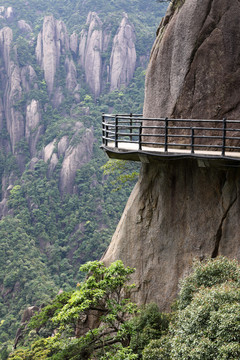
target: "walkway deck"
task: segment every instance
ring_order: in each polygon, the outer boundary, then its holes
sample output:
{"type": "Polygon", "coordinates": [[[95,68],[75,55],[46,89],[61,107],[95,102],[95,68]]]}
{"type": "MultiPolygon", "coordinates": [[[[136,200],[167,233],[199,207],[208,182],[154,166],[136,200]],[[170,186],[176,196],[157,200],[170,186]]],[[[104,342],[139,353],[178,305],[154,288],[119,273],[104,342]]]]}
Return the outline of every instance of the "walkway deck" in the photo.
{"type": "Polygon", "coordinates": [[[219,120],[175,119],[144,119],[139,115],[131,115],[103,115],[102,129],[103,133],[103,142],[102,147],[110,158],[147,162],[159,160],[186,158],[194,158],[212,162],[220,162],[230,166],[240,166],[240,120],[219,120]]]}

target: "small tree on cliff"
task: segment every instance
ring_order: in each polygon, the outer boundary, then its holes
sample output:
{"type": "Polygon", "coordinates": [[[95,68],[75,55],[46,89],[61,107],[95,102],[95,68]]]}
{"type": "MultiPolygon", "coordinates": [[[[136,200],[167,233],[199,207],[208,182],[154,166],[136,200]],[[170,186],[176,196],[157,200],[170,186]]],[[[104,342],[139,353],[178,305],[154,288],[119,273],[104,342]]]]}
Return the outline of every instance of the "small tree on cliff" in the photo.
{"type": "MultiPolygon", "coordinates": [[[[32,344],[30,350],[18,349],[8,358],[12,360],[36,360],[53,359],[57,360],[64,359],[81,359],[100,358],[114,346],[116,352],[120,349],[120,355],[128,352],[130,360],[135,358],[128,349],[123,350],[122,345],[127,346],[129,342],[131,332],[131,328],[125,320],[137,311],[137,306],[128,297],[133,285],[128,285],[127,283],[134,269],[127,267],[125,268],[121,261],[114,262],[109,267],[105,267],[103,263],[95,261],[81,266],[80,270],[88,273],[88,277],[83,283],[79,284],[76,291],[69,293],[63,293],[57,296],[51,305],[46,307],[36,316],[31,320],[30,327],[37,330],[35,340],[32,344]],[[47,328],[51,330],[47,337],[39,337],[47,328]],[[50,335],[55,328],[55,337],[50,335]]],[[[114,350],[110,353],[114,354],[114,350]]]]}

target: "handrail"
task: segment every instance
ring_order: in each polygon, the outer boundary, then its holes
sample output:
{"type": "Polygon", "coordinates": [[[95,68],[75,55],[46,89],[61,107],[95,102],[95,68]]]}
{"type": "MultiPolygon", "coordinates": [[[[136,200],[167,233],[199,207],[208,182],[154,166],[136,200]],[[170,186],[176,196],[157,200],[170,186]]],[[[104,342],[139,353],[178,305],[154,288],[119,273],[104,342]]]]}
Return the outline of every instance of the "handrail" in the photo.
{"type": "Polygon", "coordinates": [[[104,147],[114,147],[118,149],[120,144],[133,144],[137,146],[136,150],[144,150],[144,147],[153,148],[162,147],[165,153],[169,153],[169,149],[180,149],[189,150],[192,155],[199,150],[205,151],[212,149],[220,151],[220,155],[224,157],[226,152],[236,152],[240,153],[240,120],[229,120],[225,118],[221,120],[207,119],[190,119],[150,118],[143,118],[141,114],[102,114],[102,139],[104,147]]]}

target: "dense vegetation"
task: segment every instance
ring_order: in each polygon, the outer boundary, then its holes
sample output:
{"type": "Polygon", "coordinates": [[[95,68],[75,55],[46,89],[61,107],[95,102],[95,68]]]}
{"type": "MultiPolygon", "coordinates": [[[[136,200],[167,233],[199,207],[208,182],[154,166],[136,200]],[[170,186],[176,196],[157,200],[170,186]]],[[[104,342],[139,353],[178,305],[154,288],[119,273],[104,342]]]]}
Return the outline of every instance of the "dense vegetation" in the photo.
{"type": "MultiPolygon", "coordinates": [[[[29,63],[37,74],[36,85],[27,92],[23,92],[22,97],[16,101],[13,107],[25,115],[27,105],[33,99],[38,100],[44,110],[42,122],[44,131],[37,145],[39,151],[54,139],[59,139],[65,135],[69,136],[74,147],[82,136],[74,137],[73,130],[76,122],[81,121],[85,128],[93,126],[95,141],[92,160],[78,170],[74,185],[74,194],[60,194],[59,185],[60,161],[53,173],[49,172],[47,163],[41,160],[33,166],[27,142],[23,140],[18,143],[18,153],[23,155],[26,166],[23,173],[19,172],[15,158],[10,151],[6,152],[0,148],[0,180],[3,175],[18,177],[9,193],[8,205],[9,215],[0,221],[0,238],[1,242],[0,255],[1,268],[0,291],[0,342],[4,350],[7,344],[12,342],[24,310],[28,306],[45,304],[61,289],[70,291],[83,276],[78,267],[88,261],[100,258],[109,243],[137,176],[121,176],[138,172],[138,165],[129,163],[124,165],[119,174],[119,167],[115,174],[101,168],[107,161],[105,154],[99,149],[101,141],[101,112],[130,112],[141,113],[143,104],[145,68],[158,24],[167,6],[144,0],[138,1],[114,0],[109,2],[92,0],[51,1],[35,0],[3,0],[1,6],[13,6],[14,18],[9,21],[0,16],[0,27],[9,26],[13,29],[14,41],[11,56],[12,61],[16,60],[21,68],[29,63]],[[56,82],[63,87],[64,100],[59,108],[54,107],[49,99],[43,73],[36,61],[35,50],[37,36],[42,27],[44,16],[51,13],[58,19],[64,20],[69,32],[80,32],[85,25],[88,11],[96,11],[104,23],[116,31],[122,16],[122,11],[126,11],[135,26],[137,39],[136,46],[138,57],[143,56],[144,62],[138,61],[134,77],[127,88],[108,93],[107,89],[95,100],[84,80],[81,67],[77,64],[78,78],[82,79],[79,94],[81,101],[77,104],[65,87],[65,68],[61,63],[56,76],[56,82]],[[20,32],[16,22],[23,18],[32,28],[32,32],[27,38],[20,32]],[[116,193],[116,179],[124,180],[129,179],[116,193]]],[[[0,135],[0,145],[9,139],[6,127],[0,135]]]]}
{"type": "Polygon", "coordinates": [[[98,262],[92,262],[82,266],[82,270],[89,273],[88,279],[79,285],[75,291],[60,294],[53,301],[31,320],[27,330],[23,331],[20,347],[8,358],[12,360],[63,359],[68,360],[100,359],[123,360],[127,359],[160,360],[239,359],[240,355],[239,317],[240,297],[240,265],[235,261],[230,261],[224,258],[220,258],[201,263],[196,262],[192,273],[182,281],[179,297],[171,314],[160,313],[157,307],[153,304],[139,310],[129,298],[132,286],[126,284],[135,269],[125,268],[120,261],[111,264],[109,268],[98,262]],[[86,316],[91,316],[95,310],[95,325],[88,331],[89,324],[86,320],[86,316]],[[78,331],[85,320],[85,334],[78,331]],[[55,335],[51,335],[55,328],[55,335]]]}

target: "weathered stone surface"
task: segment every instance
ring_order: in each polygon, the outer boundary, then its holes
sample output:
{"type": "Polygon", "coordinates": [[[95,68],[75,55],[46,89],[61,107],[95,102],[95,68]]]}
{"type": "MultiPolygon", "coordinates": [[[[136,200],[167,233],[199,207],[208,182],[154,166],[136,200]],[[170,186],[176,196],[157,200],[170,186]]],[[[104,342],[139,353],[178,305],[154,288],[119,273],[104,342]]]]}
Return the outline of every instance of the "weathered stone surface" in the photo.
{"type": "MultiPolygon", "coordinates": [[[[93,133],[93,129],[84,129],[83,126],[80,126],[79,130],[76,131],[74,137],[79,137],[80,133],[82,138],[75,146],[70,144],[65,153],[61,171],[60,176],[60,189],[62,194],[66,193],[70,193],[74,192],[74,181],[77,169],[79,169],[82,165],[87,163],[91,159],[92,155],[94,139],[93,133]]],[[[74,141],[74,138],[71,140],[74,141]]]]}
{"type": "Polygon", "coordinates": [[[14,12],[12,7],[7,7],[9,8],[6,8],[4,16],[6,19],[10,21],[11,20],[14,18],[14,12]]]}
{"type": "Polygon", "coordinates": [[[15,154],[16,150],[16,146],[19,141],[23,138],[24,134],[24,121],[23,116],[20,110],[15,106],[18,101],[21,100],[22,95],[21,80],[20,70],[17,64],[16,64],[11,60],[10,55],[11,48],[13,35],[11,28],[5,27],[0,30],[0,54],[3,60],[3,64],[4,68],[2,72],[2,77],[5,81],[5,85],[3,101],[3,106],[5,114],[6,120],[7,129],[9,133],[10,139],[10,145],[13,153],[15,154]]]}
{"type": "Polygon", "coordinates": [[[119,28],[117,33],[114,38],[110,62],[110,90],[120,89],[123,86],[127,86],[132,79],[135,70],[136,62],[136,54],[135,43],[136,39],[134,27],[130,23],[128,19],[127,14],[125,14],[122,20],[119,28]]]}
{"type": "Polygon", "coordinates": [[[58,143],[58,157],[63,156],[67,149],[69,144],[69,141],[68,136],[63,136],[58,143]]]}
{"type": "Polygon", "coordinates": [[[74,32],[75,33],[71,34],[70,39],[70,48],[72,52],[76,55],[78,51],[78,47],[79,43],[78,34],[74,32]]]}
{"type": "Polygon", "coordinates": [[[27,92],[32,88],[37,79],[36,73],[31,65],[27,65],[22,68],[21,69],[21,82],[23,90],[27,92]]]}
{"type": "Polygon", "coordinates": [[[31,156],[34,156],[36,153],[36,146],[39,139],[39,138],[43,132],[43,127],[40,123],[41,119],[41,111],[39,103],[39,101],[33,99],[29,105],[27,106],[26,115],[25,133],[25,137],[29,145],[29,148],[31,156]]]}
{"type": "Polygon", "coordinates": [[[80,35],[79,53],[80,63],[84,69],[86,77],[86,81],[95,96],[99,96],[101,89],[101,82],[102,64],[102,60],[101,55],[103,44],[103,38],[102,23],[98,16],[95,12],[89,12],[86,25],[88,26],[88,30],[83,30],[80,35]]]}
{"type": "Polygon", "coordinates": [[[132,281],[137,284],[135,299],[140,303],[155,301],[164,310],[168,310],[177,293],[179,279],[189,272],[194,258],[202,259],[220,254],[240,258],[239,240],[240,226],[238,221],[240,192],[239,181],[240,173],[238,169],[199,168],[196,161],[186,160],[180,160],[173,163],[155,164],[144,165],[138,182],[132,193],[108,250],[104,257],[104,262],[109,263],[117,259],[122,259],[125,264],[137,268],[132,281]]]}
{"type": "Polygon", "coordinates": [[[65,61],[65,66],[67,74],[66,81],[66,86],[68,90],[72,91],[76,88],[77,84],[77,74],[76,67],[72,59],[70,59],[67,57],[65,61]]]}
{"type": "Polygon", "coordinates": [[[53,104],[56,108],[57,107],[64,101],[64,97],[63,93],[62,88],[58,86],[55,90],[53,96],[53,104]]]}
{"type": "Polygon", "coordinates": [[[46,162],[48,162],[51,158],[53,154],[56,144],[56,140],[54,139],[53,141],[44,147],[43,152],[43,160],[46,162]]]}
{"type": "Polygon", "coordinates": [[[32,31],[32,29],[30,25],[24,20],[19,20],[18,22],[18,26],[20,30],[24,33],[31,33],[32,31]]]}
{"type": "Polygon", "coordinates": [[[69,36],[68,36],[65,24],[60,20],[55,20],[53,16],[46,16],[44,19],[43,28],[41,32],[38,36],[37,44],[36,49],[36,55],[38,62],[41,66],[44,71],[44,76],[47,84],[48,90],[50,94],[53,92],[53,88],[56,70],[59,64],[60,59],[60,55],[65,54],[70,49],[69,44],[69,36]]]}
{"type": "Polygon", "coordinates": [[[240,26],[239,22],[240,10],[239,1],[235,0],[230,1],[224,0],[187,0],[175,11],[169,9],[168,14],[162,21],[152,52],[146,78],[146,98],[144,108],[144,114],[151,117],[160,116],[191,118],[225,118],[234,119],[239,118],[240,108],[240,100],[238,92],[240,80],[239,58],[240,54],[240,26]]]}
{"type": "MultiPolygon", "coordinates": [[[[227,167],[201,167],[202,163],[194,160],[161,161],[142,165],[141,176],[130,197],[123,215],[103,260],[107,263],[121,258],[125,264],[137,268],[132,280],[137,284],[135,299],[140,303],[156,301],[162,310],[168,310],[177,293],[179,279],[189,272],[194,258],[202,259],[219,255],[224,255],[240,260],[240,225],[238,220],[240,216],[240,173],[238,168],[227,167]]],[[[154,44],[147,73],[144,112],[145,117],[216,118],[226,117],[236,119],[240,118],[240,102],[239,87],[240,79],[239,62],[240,10],[240,3],[236,0],[229,1],[225,0],[186,0],[181,2],[173,1],[159,29],[157,38],[154,44]]]]}

